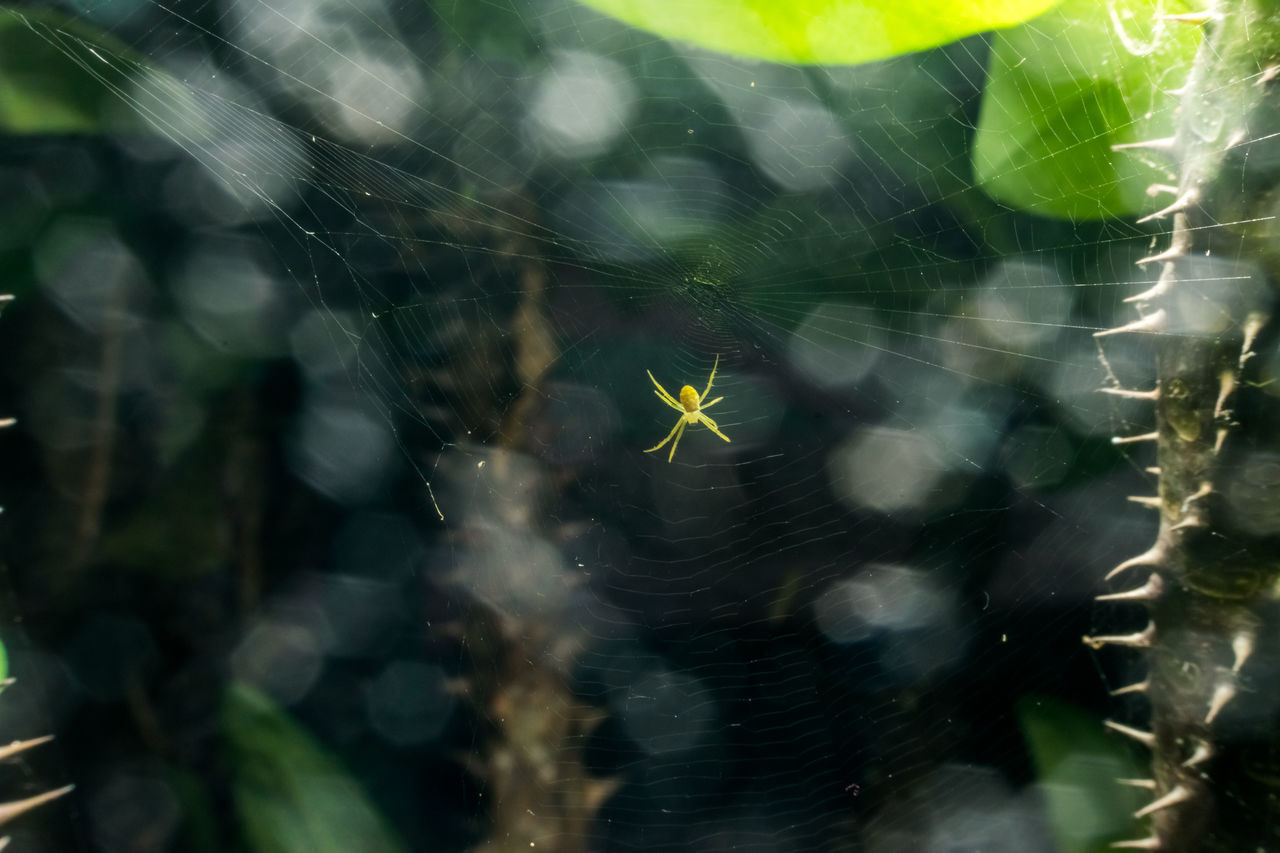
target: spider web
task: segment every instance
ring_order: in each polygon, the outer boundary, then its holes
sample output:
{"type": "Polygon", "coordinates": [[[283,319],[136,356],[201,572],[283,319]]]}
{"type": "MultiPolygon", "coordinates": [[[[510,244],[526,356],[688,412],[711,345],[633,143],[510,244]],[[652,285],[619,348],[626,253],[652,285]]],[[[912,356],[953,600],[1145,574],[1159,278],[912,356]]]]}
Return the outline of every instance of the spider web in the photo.
{"type": "MultiPolygon", "coordinates": [[[[1129,831],[1106,814],[1086,812],[1073,839],[1054,826],[1051,777],[1034,767],[1024,734],[1050,699],[1095,714],[1111,681],[1079,647],[1099,577],[1149,535],[1150,521],[1124,495],[1150,493],[1149,477],[1109,439],[1148,430],[1141,407],[1095,393],[1106,383],[1149,388],[1153,369],[1145,350],[1092,337],[1128,315],[1122,298],[1140,291],[1153,232],[1129,221],[1042,218],[999,205],[973,183],[970,154],[990,47],[986,37],[867,67],[797,68],[729,58],[631,31],[573,3],[234,2],[81,6],[86,18],[131,46],[114,48],[31,15],[29,31],[118,95],[119,121],[141,115],[150,129],[111,136],[138,205],[171,225],[172,245],[161,248],[98,220],[57,219],[37,239],[36,270],[50,301],[91,332],[114,310],[94,283],[103,258],[148,267],[162,306],[126,289],[131,338],[158,359],[287,360],[301,387],[280,441],[290,475],[330,502],[330,531],[306,557],[270,568],[263,606],[241,625],[226,665],[335,742],[362,736],[379,747],[356,762],[376,804],[408,847],[499,845],[556,850],[1083,849],[1129,831]],[[730,444],[692,425],[674,455],[642,453],[670,430],[674,413],[654,398],[646,369],[675,396],[685,383],[701,389],[718,356],[716,419],[730,444]],[[347,683],[367,698],[356,720],[326,686],[354,659],[347,683]],[[525,696],[525,717],[560,735],[535,744],[510,730],[525,696]],[[505,651],[477,646],[479,635],[504,637],[505,651]],[[456,731],[469,712],[492,725],[456,731]],[[514,805],[549,822],[520,824],[514,805]],[[530,791],[559,790],[554,806],[530,791]]],[[[184,366],[135,388],[193,414],[162,436],[169,459],[204,438],[196,424],[212,413],[184,366]]],[[[99,844],[129,829],[102,808],[112,787],[87,792],[88,832],[99,844]]],[[[1125,755],[1083,748],[1063,761],[1115,776],[1125,755]]],[[[162,773],[150,796],[176,800],[162,773]]]]}

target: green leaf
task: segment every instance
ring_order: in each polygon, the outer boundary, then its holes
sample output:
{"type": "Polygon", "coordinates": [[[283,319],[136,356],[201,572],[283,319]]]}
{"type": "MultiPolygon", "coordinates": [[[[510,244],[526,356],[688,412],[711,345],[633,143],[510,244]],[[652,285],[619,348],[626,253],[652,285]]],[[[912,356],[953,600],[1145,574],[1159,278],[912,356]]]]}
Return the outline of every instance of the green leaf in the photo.
{"type": "Polygon", "coordinates": [[[168,765],[166,771],[168,784],[180,803],[183,819],[172,849],[186,850],[190,853],[218,853],[224,849],[220,843],[218,819],[214,802],[214,797],[207,780],[191,770],[177,765],[168,765]]]}
{"type": "Polygon", "coordinates": [[[1150,776],[1150,768],[1143,765],[1118,737],[1108,736],[1100,719],[1070,705],[1048,697],[1026,697],[1017,704],[1020,725],[1031,752],[1036,771],[1038,785],[1046,799],[1051,827],[1059,850],[1063,853],[1100,853],[1110,849],[1110,842],[1141,836],[1141,829],[1132,817],[1132,812],[1146,803],[1143,791],[1118,784],[1117,779],[1150,776]]]}
{"type": "Polygon", "coordinates": [[[371,853],[391,853],[405,849],[348,770],[267,696],[244,684],[233,684],[225,691],[221,707],[221,720],[232,761],[233,795],[251,850],[261,853],[349,853],[356,850],[371,853]]]}
{"type": "Polygon", "coordinates": [[[140,128],[142,124],[122,103],[116,90],[129,91],[127,76],[116,60],[134,55],[121,42],[79,20],[49,10],[0,7],[0,131],[25,134],[88,133],[140,128]]]}
{"type": "Polygon", "coordinates": [[[1068,0],[1052,12],[1028,24],[997,35],[992,51],[973,156],[975,177],[984,190],[996,200],[1030,212],[1076,220],[1132,216],[1153,205],[1145,190],[1158,177],[1150,159],[1138,151],[1113,152],[1112,146],[1172,135],[1176,101],[1166,92],[1181,87],[1199,41],[1198,31],[1164,17],[1190,7],[1176,0],[1161,7],[1155,0],[1068,0]]]}
{"type": "Polygon", "coordinates": [[[976,33],[1020,24],[1052,7],[1057,0],[788,0],[581,0],[584,4],[646,31],[723,53],[778,62],[841,64],[863,63],[936,47],[976,33]]]}

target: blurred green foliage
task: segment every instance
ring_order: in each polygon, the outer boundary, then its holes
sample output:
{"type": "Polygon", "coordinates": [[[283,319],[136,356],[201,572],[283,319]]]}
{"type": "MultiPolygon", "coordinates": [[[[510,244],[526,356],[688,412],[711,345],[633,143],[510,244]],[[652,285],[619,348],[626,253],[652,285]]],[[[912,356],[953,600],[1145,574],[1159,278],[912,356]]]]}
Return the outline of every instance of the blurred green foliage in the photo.
{"type": "MultiPolygon", "coordinates": [[[[788,63],[854,64],[889,58],[944,45],[977,32],[1012,27],[995,35],[972,157],[975,182],[995,200],[1021,210],[1075,221],[1135,216],[1152,205],[1146,192],[1153,179],[1152,164],[1139,153],[1116,154],[1113,145],[1170,135],[1175,101],[1165,93],[1180,86],[1200,38],[1197,29],[1166,20],[1166,15],[1190,10],[1185,0],[1162,6],[1150,0],[1071,0],[1056,7],[1046,0],[960,4],[930,0],[903,3],[811,2],[776,4],[737,0],[583,0],[590,7],[664,37],[739,56],[788,63]]],[[[82,22],[47,10],[11,9],[0,17],[0,129],[16,133],[90,133],[142,127],[118,96],[130,90],[127,69],[147,68],[124,44],[82,22]],[[112,57],[95,67],[84,57],[112,57]]],[[[517,58],[537,52],[535,33],[515,5],[500,4],[480,17],[469,4],[440,0],[435,11],[474,52],[517,58]]]]}
{"type": "Polygon", "coordinates": [[[1116,153],[1113,145],[1171,136],[1176,100],[1166,93],[1182,85],[1199,41],[1197,29],[1166,20],[1165,15],[1190,10],[1181,0],[1161,6],[1148,0],[1117,0],[1111,4],[1091,0],[1069,0],[1041,18],[995,36],[973,155],[975,177],[984,190],[996,200],[1030,212],[1076,220],[1134,216],[1152,204],[1146,192],[1154,172],[1139,153],[1116,153]]]}
{"type": "Polygon", "coordinates": [[[251,848],[260,853],[345,853],[358,850],[367,853],[391,853],[405,849],[350,772],[281,708],[265,695],[243,684],[232,683],[223,694],[220,717],[224,736],[232,756],[233,796],[251,848]]]}
{"type": "Polygon", "coordinates": [[[1132,813],[1150,800],[1141,790],[1120,785],[1117,779],[1150,776],[1150,768],[1119,738],[1108,734],[1096,716],[1055,699],[1039,696],[1026,696],[1018,704],[1019,723],[1035,764],[1037,780],[1045,797],[1054,838],[1061,853],[1100,853],[1111,849],[1111,842],[1136,835],[1132,813]]]}
{"type": "Polygon", "coordinates": [[[937,47],[980,32],[1016,25],[1050,9],[1056,0],[977,0],[961,3],[950,0],[794,0],[784,3],[768,0],[582,0],[587,5],[663,37],[738,56],[793,63],[856,64],[937,47]]]}
{"type": "Polygon", "coordinates": [[[135,56],[123,43],[84,22],[50,10],[12,7],[0,8],[0,130],[17,134],[95,133],[142,128],[143,122],[121,99],[117,91],[129,91],[128,73],[104,57],[118,58],[135,56]],[[97,54],[99,65],[89,65],[76,60],[66,49],[69,43],[100,46],[105,50],[97,54]]]}

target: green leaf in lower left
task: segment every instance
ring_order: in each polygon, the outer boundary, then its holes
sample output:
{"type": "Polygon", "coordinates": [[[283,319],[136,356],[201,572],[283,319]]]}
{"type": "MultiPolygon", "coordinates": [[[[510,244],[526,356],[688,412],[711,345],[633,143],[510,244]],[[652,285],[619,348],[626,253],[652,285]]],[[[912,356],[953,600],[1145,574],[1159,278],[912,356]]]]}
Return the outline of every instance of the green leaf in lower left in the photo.
{"type": "Polygon", "coordinates": [[[221,706],[221,724],[232,762],[233,795],[250,849],[256,853],[398,853],[406,849],[356,780],[337,758],[312,738],[297,721],[260,691],[242,684],[232,684],[224,693],[221,706]]]}

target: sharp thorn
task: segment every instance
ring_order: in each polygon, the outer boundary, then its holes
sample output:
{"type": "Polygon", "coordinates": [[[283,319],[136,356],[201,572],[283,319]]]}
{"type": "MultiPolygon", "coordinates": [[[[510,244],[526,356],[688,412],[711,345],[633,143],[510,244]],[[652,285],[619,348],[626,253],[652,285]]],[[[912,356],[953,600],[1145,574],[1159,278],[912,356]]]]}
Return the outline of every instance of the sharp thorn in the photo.
{"type": "Polygon", "coordinates": [[[1111,442],[1114,445],[1122,445],[1150,441],[1158,441],[1159,437],[1159,432],[1151,432],[1149,433],[1130,436],[1118,436],[1112,437],[1111,442]]]}
{"type": "Polygon", "coordinates": [[[1162,218],[1170,214],[1185,211],[1199,199],[1199,192],[1194,187],[1186,191],[1170,204],[1164,208],[1137,220],[1138,224],[1162,218]]]}
{"type": "Polygon", "coordinates": [[[1142,391],[1132,390],[1116,387],[1104,387],[1097,390],[1102,393],[1129,399],[1133,399],[1154,401],[1158,399],[1158,388],[1147,391],[1142,391]]]}
{"type": "Polygon", "coordinates": [[[1231,642],[1234,658],[1232,672],[1237,674],[1251,656],[1254,650],[1256,637],[1255,632],[1248,630],[1237,632],[1233,637],[1231,642]]]}
{"type": "Polygon", "coordinates": [[[1163,151],[1170,150],[1175,146],[1176,138],[1171,136],[1163,138],[1147,140],[1137,142],[1116,144],[1112,146],[1112,150],[1116,151],[1136,149],[1159,150],[1163,151]]]}
{"type": "Polygon", "coordinates": [[[1114,645],[1135,648],[1146,648],[1150,647],[1155,631],[1154,623],[1149,623],[1147,627],[1141,631],[1125,635],[1114,635],[1086,636],[1082,637],[1082,641],[1093,649],[1098,650],[1105,645],[1114,645]]]}
{"type": "Polygon", "coordinates": [[[1148,747],[1155,747],[1155,737],[1153,733],[1139,730],[1111,720],[1105,720],[1104,725],[1112,730],[1129,737],[1148,747]]]}
{"type": "Polygon", "coordinates": [[[1198,765],[1206,761],[1212,757],[1214,753],[1212,746],[1206,741],[1201,740],[1197,744],[1190,757],[1182,762],[1182,766],[1188,768],[1198,765]]]}
{"type": "Polygon", "coordinates": [[[1172,531],[1175,531],[1190,528],[1197,528],[1205,526],[1203,522],[1198,514],[1192,513],[1168,528],[1172,531]]]}
{"type": "Polygon", "coordinates": [[[1160,497],[1136,496],[1128,496],[1127,499],[1132,502],[1136,503],[1149,508],[1158,509],[1162,508],[1162,503],[1160,497]]]}
{"type": "Polygon", "coordinates": [[[1150,263],[1171,262],[1183,257],[1185,257],[1185,252],[1181,247],[1171,246],[1163,251],[1140,259],[1135,262],[1136,265],[1143,266],[1150,263]]]}
{"type": "Polygon", "coordinates": [[[6,802],[0,805],[0,825],[32,809],[65,795],[75,788],[73,784],[64,787],[25,799],[6,802]]]}
{"type": "Polygon", "coordinates": [[[1153,183],[1147,187],[1146,194],[1150,197],[1154,197],[1162,193],[1169,194],[1176,194],[1179,188],[1173,185],[1157,183],[1153,183]]]}
{"type": "Polygon", "coordinates": [[[1157,785],[1155,779],[1145,779],[1117,778],[1116,783],[1130,787],[1135,787],[1153,791],[1156,790],[1157,785]]]}
{"type": "Polygon", "coordinates": [[[4,760],[27,750],[48,742],[55,738],[52,734],[23,741],[15,741],[8,745],[0,747],[0,760],[4,760]]]}
{"type": "Polygon", "coordinates": [[[1176,805],[1189,799],[1191,795],[1189,791],[1181,785],[1177,785],[1163,796],[1158,798],[1148,805],[1134,813],[1134,818],[1143,818],[1157,811],[1176,805]]]}
{"type": "Polygon", "coordinates": [[[1129,304],[1146,303],[1154,301],[1163,296],[1168,292],[1171,279],[1162,273],[1160,279],[1150,288],[1138,294],[1124,298],[1122,301],[1129,304]]]}
{"type": "Polygon", "coordinates": [[[1225,706],[1235,697],[1237,690],[1234,684],[1225,682],[1219,684],[1215,689],[1211,697],[1208,711],[1204,720],[1204,725],[1210,725],[1216,718],[1225,706]]]}
{"type": "Polygon", "coordinates": [[[1170,264],[1188,253],[1192,246],[1191,235],[1186,214],[1179,211],[1174,214],[1172,231],[1168,248],[1161,252],[1138,261],[1139,265],[1160,261],[1166,264],[1158,281],[1148,290],[1136,296],[1127,298],[1125,302],[1139,302],[1150,301],[1164,294],[1169,288],[1174,276],[1174,270],[1170,264]]]}
{"type": "Polygon", "coordinates": [[[1126,333],[1159,331],[1164,328],[1167,316],[1163,308],[1158,310],[1138,320],[1120,327],[1098,331],[1094,333],[1094,338],[1126,333]]]}
{"type": "Polygon", "coordinates": [[[1144,681],[1122,687],[1112,691],[1108,694],[1113,697],[1135,693],[1144,693],[1148,691],[1149,685],[1149,681],[1145,680],[1144,681]]]}
{"type": "Polygon", "coordinates": [[[1161,468],[1157,466],[1145,467],[1144,471],[1151,474],[1159,476],[1161,472],[1161,468]]]}
{"type": "Polygon", "coordinates": [[[1160,575],[1153,573],[1144,585],[1131,590],[1097,596],[1096,601],[1150,601],[1159,598],[1163,591],[1163,581],[1160,575]]]}
{"type": "Polygon", "coordinates": [[[1224,370],[1220,375],[1220,388],[1214,412],[1214,419],[1221,418],[1226,401],[1235,389],[1235,372],[1231,370],[1224,370]]]}
{"type": "Polygon", "coordinates": [[[1186,513],[1193,504],[1213,493],[1212,485],[1207,481],[1203,481],[1197,491],[1186,498],[1183,502],[1180,509],[1181,513],[1186,513]]]}
{"type": "Polygon", "coordinates": [[[1220,427],[1216,432],[1216,436],[1213,451],[1215,455],[1219,453],[1224,442],[1229,433],[1228,429],[1224,427],[1220,427]]]}
{"type": "MultiPolygon", "coordinates": [[[[1145,267],[1147,264],[1171,262],[1185,256],[1184,253],[1170,248],[1152,255],[1145,256],[1134,262],[1136,266],[1145,267]]],[[[1129,297],[1124,301],[1137,301],[1136,297],[1129,297]]]]}
{"type": "Polygon", "coordinates": [[[1265,322],[1265,316],[1260,312],[1251,312],[1246,318],[1243,329],[1244,335],[1239,362],[1241,368],[1253,354],[1252,347],[1265,322]]]}
{"type": "Polygon", "coordinates": [[[1115,842],[1111,843],[1110,847],[1116,849],[1131,849],[1138,850],[1159,851],[1163,849],[1160,840],[1154,836],[1148,837],[1149,838],[1115,842]]]}

